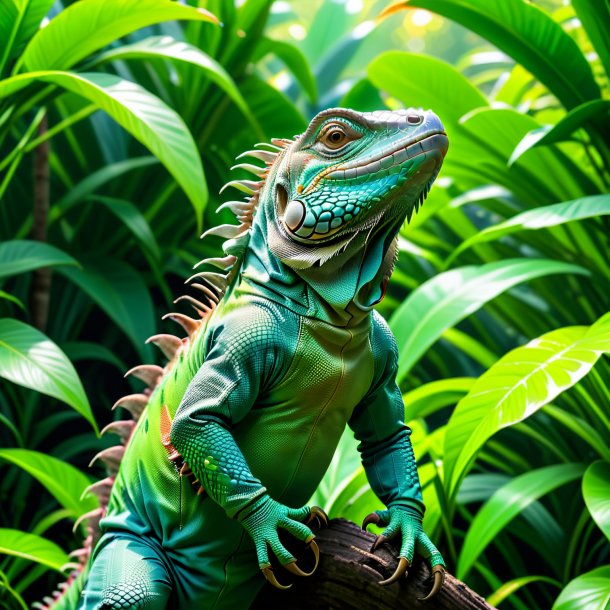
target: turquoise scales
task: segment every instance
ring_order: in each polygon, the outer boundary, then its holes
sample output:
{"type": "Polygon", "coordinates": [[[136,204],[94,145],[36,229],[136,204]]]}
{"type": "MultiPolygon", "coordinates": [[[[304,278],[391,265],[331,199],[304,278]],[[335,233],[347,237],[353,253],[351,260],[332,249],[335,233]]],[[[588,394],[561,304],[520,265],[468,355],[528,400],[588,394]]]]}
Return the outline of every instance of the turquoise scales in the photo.
{"type": "MultiPolygon", "coordinates": [[[[109,477],[92,487],[104,506],[89,517],[91,533],[85,547],[93,546],[96,520],[101,530],[79,608],[246,608],[263,584],[258,569],[277,587],[287,587],[290,578],[308,575],[302,563],[310,552],[314,570],[318,551],[307,523],[311,518],[326,519],[320,508],[304,506],[323,476],[346,424],[354,430],[370,485],[385,507],[365,519],[385,527],[384,537],[400,536],[401,558],[396,574],[380,584],[391,584],[405,574],[416,549],[430,560],[436,575],[432,595],[441,587],[443,559],[420,527],[424,508],[400,392],[396,384],[397,350],[391,331],[372,307],[382,299],[395,262],[397,232],[423,202],[441,166],[448,142],[441,123],[431,111],[408,110],[365,113],[333,108],[316,115],[304,134],[244,154],[265,165],[242,163],[238,167],[252,172],[258,180],[229,182],[247,197],[222,204],[234,212],[240,224],[216,227],[206,232],[226,238],[223,256],[200,263],[217,269],[198,272],[190,280],[200,297],[180,297],[195,307],[197,318],[168,313],[188,334],[184,339],[162,334],[151,338],[170,360],[164,368],[144,365],[129,371],[147,384],[147,391],[120,399],[116,404],[131,411],[136,421],[115,422],[105,429],[120,435],[124,443],[97,456],[109,467],[109,477]],[[301,543],[298,561],[280,540],[279,529],[301,543]]],[[[64,595],[47,605],[69,607],[64,595]]],[[[89,555],[86,547],[80,559],[84,566],[89,555]]]]}

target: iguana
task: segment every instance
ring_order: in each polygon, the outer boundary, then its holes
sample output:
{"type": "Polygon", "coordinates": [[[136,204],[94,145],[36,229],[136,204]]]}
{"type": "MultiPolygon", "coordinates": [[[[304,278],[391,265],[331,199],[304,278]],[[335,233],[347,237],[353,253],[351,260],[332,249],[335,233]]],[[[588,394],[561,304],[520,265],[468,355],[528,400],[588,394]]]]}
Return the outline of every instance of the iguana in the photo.
{"type": "MultiPolygon", "coordinates": [[[[102,508],[90,515],[90,549],[97,520],[102,534],[89,560],[86,548],[80,559],[90,567],[78,609],[160,608],[247,608],[264,582],[258,570],[276,587],[288,587],[286,577],[310,575],[317,565],[318,551],[307,521],[327,519],[320,508],[303,506],[321,481],[347,423],[354,432],[370,486],[386,508],[366,517],[363,528],[372,522],[386,528],[375,544],[398,535],[402,541],[397,571],[380,585],[392,584],[405,574],[416,550],[429,559],[435,575],[431,595],[442,587],[444,559],[421,528],[424,506],[400,391],[396,383],[397,346],[387,324],[373,308],[383,297],[396,260],[398,229],[419,209],[439,171],[449,142],[436,114],[416,109],[366,112],[337,108],[320,112],[299,137],[278,140],[243,154],[265,165],[241,163],[235,167],[254,173],[256,180],[235,180],[226,184],[247,194],[245,199],[222,204],[236,214],[239,225],[220,225],[203,234],[225,237],[224,256],[201,261],[221,272],[203,271],[189,279],[201,297],[181,296],[198,312],[195,319],[178,312],[166,315],[184,328],[187,338],[159,335],[150,338],[170,360],[164,368],[144,364],[128,372],[147,383],[147,391],[122,398],[114,405],[129,410],[137,421],[115,421],[105,429],[121,436],[124,444],[96,455],[109,467],[109,477],[91,487],[101,498],[102,508]],[[280,529],[303,543],[299,562],[280,539],[280,529]]],[[[42,607],[60,608],[68,596],[57,594],[42,607]]]]}

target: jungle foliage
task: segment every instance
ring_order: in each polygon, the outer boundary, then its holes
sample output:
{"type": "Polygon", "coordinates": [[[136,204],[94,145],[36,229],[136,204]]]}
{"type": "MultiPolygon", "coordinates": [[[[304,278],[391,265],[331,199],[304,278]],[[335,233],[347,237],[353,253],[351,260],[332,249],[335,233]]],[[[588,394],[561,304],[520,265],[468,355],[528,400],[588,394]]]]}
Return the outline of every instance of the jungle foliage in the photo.
{"type": "MultiPolygon", "coordinates": [[[[400,351],[400,379],[427,505],[425,526],[444,553],[451,570],[497,606],[516,609],[603,610],[610,595],[610,363],[604,355],[610,352],[610,42],[610,6],[606,1],[576,0],[564,7],[547,1],[544,8],[519,0],[415,0],[368,3],[360,14],[348,15],[342,3],[320,3],[301,44],[276,36],[295,15],[272,8],[272,0],[221,1],[175,3],[167,0],[0,0],[0,605],[23,608],[59,579],[83,533],[70,533],[75,519],[96,506],[96,497],[82,492],[94,479],[87,461],[112,441],[97,431],[113,418],[109,407],[130,388],[121,375],[130,366],[159,357],[143,341],[162,329],[160,320],[195,262],[218,251],[218,242],[196,239],[202,228],[229,220],[213,212],[235,156],[256,142],[300,133],[316,110],[338,104],[362,110],[416,106],[435,109],[446,126],[451,145],[442,173],[422,210],[401,232],[399,261],[381,310],[396,335],[400,351]],[[432,55],[407,52],[388,36],[365,65],[354,66],[353,56],[415,9],[427,9],[477,34],[481,42],[452,65],[432,55]],[[274,84],[279,73],[286,82],[281,91],[274,84]]],[[[331,514],[359,521],[379,504],[368,488],[351,435],[346,434],[314,500],[331,514]]]]}

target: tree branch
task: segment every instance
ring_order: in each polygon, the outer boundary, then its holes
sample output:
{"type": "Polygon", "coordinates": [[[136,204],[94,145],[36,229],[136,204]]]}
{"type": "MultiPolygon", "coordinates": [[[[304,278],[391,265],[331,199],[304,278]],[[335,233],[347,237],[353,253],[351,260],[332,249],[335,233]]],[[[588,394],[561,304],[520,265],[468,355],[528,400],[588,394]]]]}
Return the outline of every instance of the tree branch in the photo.
{"type": "MultiPolygon", "coordinates": [[[[397,565],[397,550],[392,544],[384,544],[372,554],[370,548],[375,539],[375,535],[363,531],[353,523],[342,519],[333,519],[328,528],[316,531],[316,540],[321,552],[320,564],[315,574],[308,578],[292,578],[294,584],[290,590],[280,591],[267,584],[250,610],[259,610],[280,607],[284,610],[358,610],[364,608],[374,608],[380,610],[494,610],[484,599],[448,573],[442,591],[434,598],[426,602],[418,600],[431,590],[432,582],[428,563],[416,558],[408,577],[395,584],[383,587],[377,582],[392,575],[397,565]]],[[[288,581],[281,568],[274,568],[282,583],[288,581]]]]}

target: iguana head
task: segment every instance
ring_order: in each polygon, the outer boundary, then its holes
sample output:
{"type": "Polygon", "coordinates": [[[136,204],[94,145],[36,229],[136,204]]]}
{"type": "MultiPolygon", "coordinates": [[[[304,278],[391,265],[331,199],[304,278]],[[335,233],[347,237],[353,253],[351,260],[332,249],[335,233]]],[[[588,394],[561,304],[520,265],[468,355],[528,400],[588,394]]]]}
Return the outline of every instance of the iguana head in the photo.
{"type": "Polygon", "coordinates": [[[228,184],[252,195],[246,202],[227,202],[243,224],[238,227],[224,225],[209,231],[232,239],[225,244],[225,253],[238,255],[246,243],[246,255],[241,274],[260,285],[274,283],[283,285],[274,292],[287,295],[302,279],[333,311],[367,311],[382,298],[396,258],[396,237],[401,225],[419,209],[439,171],[448,146],[448,140],[439,118],[432,112],[419,109],[367,112],[336,108],[321,112],[315,116],[304,133],[292,140],[274,140],[274,151],[261,150],[244,153],[267,163],[265,168],[244,164],[238,166],[260,175],[260,182],[234,181],[228,184]]]}
{"type": "Polygon", "coordinates": [[[402,222],[417,210],[439,170],[448,145],[442,124],[434,113],[414,109],[363,113],[337,108],[321,112],[311,122],[307,130],[290,145],[278,161],[274,182],[275,194],[272,214],[277,230],[283,238],[313,249],[332,243],[339,243],[380,223],[391,224],[392,219],[402,222]]]}

